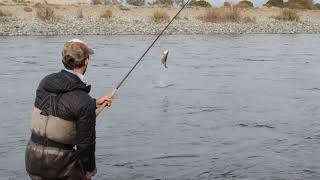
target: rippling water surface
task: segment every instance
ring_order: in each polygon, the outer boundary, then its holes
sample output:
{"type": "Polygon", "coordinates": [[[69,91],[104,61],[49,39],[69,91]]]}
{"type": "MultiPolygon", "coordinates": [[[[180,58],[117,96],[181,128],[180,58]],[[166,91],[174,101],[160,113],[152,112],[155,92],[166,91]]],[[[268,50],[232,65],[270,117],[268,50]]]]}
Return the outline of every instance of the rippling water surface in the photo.
{"type": "MultiPolygon", "coordinates": [[[[228,36],[165,36],[160,40],[121,88],[112,108],[105,112],[97,120],[97,157],[98,175],[93,179],[100,180],[138,179],[254,179],[264,180],[277,179],[320,179],[320,60],[320,35],[246,35],[228,36]],[[169,49],[168,69],[164,68],[160,61],[160,55],[165,49],[169,49]]],[[[28,179],[24,169],[24,150],[30,135],[30,117],[37,85],[44,75],[61,70],[61,49],[64,42],[73,37],[0,37],[0,110],[1,114],[0,149],[0,179],[28,179]]],[[[96,53],[90,60],[87,77],[93,87],[90,95],[97,97],[110,92],[153,40],[154,36],[86,36],[81,38],[91,44],[96,53]]]]}

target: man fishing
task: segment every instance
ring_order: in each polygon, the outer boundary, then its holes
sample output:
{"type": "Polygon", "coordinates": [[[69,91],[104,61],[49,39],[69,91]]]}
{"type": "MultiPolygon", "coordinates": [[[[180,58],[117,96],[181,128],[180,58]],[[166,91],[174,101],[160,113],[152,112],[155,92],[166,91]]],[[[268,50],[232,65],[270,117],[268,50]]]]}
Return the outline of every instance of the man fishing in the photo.
{"type": "Polygon", "coordinates": [[[62,62],[65,68],[60,72],[51,74],[45,77],[40,83],[36,92],[36,97],[32,114],[31,138],[27,146],[25,159],[26,169],[32,180],[87,180],[94,176],[97,172],[95,158],[95,141],[96,135],[95,131],[96,113],[96,109],[106,106],[111,106],[112,102],[112,98],[107,95],[96,100],[90,97],[89,93],[91,86],[87,83],[84,75],[87,69],[89,61],[89,56],[93,54],[93,50],[89,48],[82,40],[75,39],[65,43],[62,53],[62,62]]]}

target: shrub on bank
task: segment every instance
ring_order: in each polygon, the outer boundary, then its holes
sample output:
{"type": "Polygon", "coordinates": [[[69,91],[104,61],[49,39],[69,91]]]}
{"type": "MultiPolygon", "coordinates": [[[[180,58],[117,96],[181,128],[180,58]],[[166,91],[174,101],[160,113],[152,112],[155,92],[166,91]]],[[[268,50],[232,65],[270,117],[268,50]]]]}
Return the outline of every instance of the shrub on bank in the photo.
{"type": "Polygon", "coordinates": [[[101,0],[93,0],[90,2],[94,5],[98,5],[103,4],[101,0]]]}
{"type": "Polygon", "coordinates": [[[224,3],[224,7],[231,7],[231,3],[226,1],[224,3]]]}
{"type": "Polygon", "coordinates": [[[0,9],[0,17],[11,17],[12,15],[10,12],[6,11],[0,9]]]}
{"type": "Polygon", "coordinates": [[[103,18],[108,19],[112,17],[112,11],[110,9],[106,9],[108,10],[104,11],[103,15],[102,13],[100,17],[103,18]]]}
{"type": "Polygon", "coordinates": [[[20,0],[12,0],[12,2],[21,4],[25,4],[30,3],[30,1],[20,0]]]}
{"type": "Polygon", "coordinates": [[[270,0],[265,4],[264,5],[264,6],[271,7],[283,7],[284,5],[284,1],[282,0],[270,0]]]}
{"type": "Polygon", "coordinates": [[[145,0],[127,0],[127,3],[131,5],[137,6],[141,6],[145,5],[145,0]]]}
{"type": "Polygon", "coordinates": [[[251,1],[247,0],[244,0],[240,1],[237,5],[237,7],[244,8],[252,8],[253,7],[253,3],[251,1]]]}
{"type": "Polygon", "coordinates": [[[211,7],[211,4],[208,2],[204,0],[192,0],[190,3],[191,6],[206,7],[211,7]]]}
{"type": "Polygon", "coordinates": [[[274,16],[275,19],[285,21],[299,21],[300,17],[295,10],[293,10],[285,8],[286,9],[282,9],[280,13],[278,15],[274,16]]]}
{"type": "Polygon", "coordinates": [[[27,6],[22,9],[26,12],[32,12],[33,11],[31,7],[30,7],[27,6]]]}
{"type": "Polygon", "coordinates": [[[317,4],[314,4],[315,9],[316,9],[320,10],[320,3],[315,3],[317,4]]]}
{"type": "Polygon", "coordinates": [[[4,17],[8,15],[5,13],[4,13],[0,8],[0,17],[4,17]]]}
{"type": "Polygon", "coordinates": [[[158,10],[154,12],[152,17],[153,21],[158,22],[168,21],[170,17],[169,16],[166,12],[161,10],[158,10]]]}
{"type": "Polygon", "coordinates": [[[47,6],[39,6],[37,9],[36,14],[37,12],[37,17],[42,20],[45,21],[50,22],[54,22],[58,20],[59,19],[58,16],[56,16],[55,12],[51,7],[47,6]]]}
{"type": "Polygon", "coordinates": [[[153,2],[153,5],[160,5],[169,6],[173,6],[173,0],[157,0],[153,2]]]}
{"type": "Polygon", "coordinates": [[[289,0],[287,1],[289,2],[285,3],[288,8],[295,9],[312,9],[313,5],[313,0],[289,0]]]}
{"type": "Polygon", "coordinates": [[[129,7],[122,5],[120,5],[118,6],[119,10],[124,11],[129,11],[131,9],[129,7]]]}
{"type": "Polygon", "coordinates": [[[238,22],[236,23],[245,22],[243,23],[255,22],[255,19],[250,17],[243,17],[240,12],[240,10],[239,8],[235,8],[229,7],[231,8],[212,8],[208,10],[205,14],[198,17],[201,20],[205,22],[217,23],[226,22],[238,22]]]}
{"type": "Polygon", "coordinates": [[[77,18],[81,19],[84,18],[83,11],[80,7],[77,12],[77,18]]]}

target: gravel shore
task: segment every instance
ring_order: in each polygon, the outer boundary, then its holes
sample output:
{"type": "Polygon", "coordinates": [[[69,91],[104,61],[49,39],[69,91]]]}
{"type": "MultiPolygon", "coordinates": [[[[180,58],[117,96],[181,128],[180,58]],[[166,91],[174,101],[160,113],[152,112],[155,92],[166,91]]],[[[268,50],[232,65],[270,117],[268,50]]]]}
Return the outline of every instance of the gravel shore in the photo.
{"type": "MultiPolygon", "coordinates": [[[[60,19],[54,22],[43,21],[37,17],[36,8],[30,5],[1,5],[0,9],[9,15],[0,17],[0,36],[51,35],[125,35],[132,34],[147,35],[158,34],[165,26],[167,22],[157,23],[153,21],[151,17],[153,12],[160,8],[142,7],[132,7],[124,11],[120,10],[118,6],[75,6],[52,6],[55,11],[56,15],[60,19]],[[112,11],[112,18],[100,18],[101,14],[107,9],[112,11]],[[32,7],[33,11],[29,12],[24,11],[25,6],[32,7]],[[83,18],[79,18],[77,14],[80,10],[83,14],[83,18]]],[[[256,9],[246,10],[243,14],[254,18],[256,22],[244,23],[208,23],[200,21],[197,17],[206,11],[205,9],[193,8],[186,8],[183,12],[173,23],[166,32],[166,34],[253,34],[262,33],[273,34],[320,33],[320,11],[300,11],[299,14],[301,17],[299,22],[279,21],[271,17],[280,10],[278,9],[256,9]]],[[[172,17],[178,10],[178,8],[162,8],[172,17]]]]}

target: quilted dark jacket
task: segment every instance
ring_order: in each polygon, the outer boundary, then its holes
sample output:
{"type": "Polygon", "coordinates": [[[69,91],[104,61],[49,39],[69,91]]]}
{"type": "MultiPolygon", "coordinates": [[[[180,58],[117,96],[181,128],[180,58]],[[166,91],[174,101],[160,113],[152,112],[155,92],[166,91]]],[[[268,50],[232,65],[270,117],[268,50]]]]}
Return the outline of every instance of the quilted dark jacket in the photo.
{"type": "Polygon", "coordinates": [[[96,107],[94,99],[90,97],[89,93],[91,87],[86,85],[75,75],[69,72],[63,70],[60,72],[48,75],[41,81],[37,90],[33,113],[32,114],[32,125],[31,129],[32,135],[26,150],[26,169],[30,176],[37,176],[49,179],[82,179],[83,171],[91,171],[96,168],[95,159],[95,126],[96,116],[95,111],[96,107]]]}

